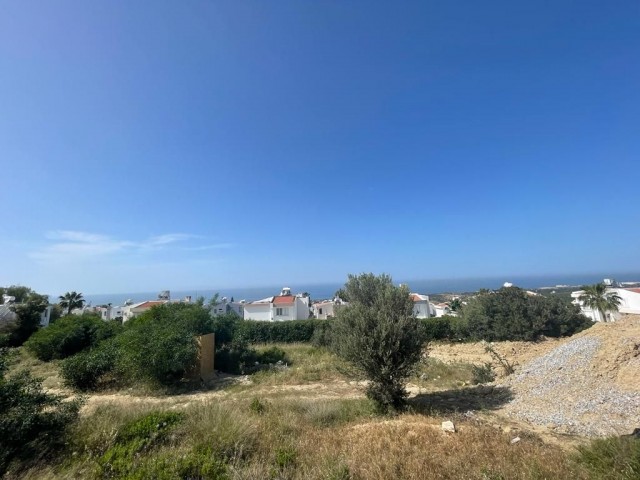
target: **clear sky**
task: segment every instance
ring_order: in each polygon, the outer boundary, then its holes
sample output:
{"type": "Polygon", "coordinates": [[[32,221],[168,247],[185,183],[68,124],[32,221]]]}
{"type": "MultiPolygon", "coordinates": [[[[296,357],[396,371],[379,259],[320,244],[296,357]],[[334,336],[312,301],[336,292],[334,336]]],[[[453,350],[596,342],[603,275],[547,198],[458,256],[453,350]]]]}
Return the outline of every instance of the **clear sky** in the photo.
{"type": "Polygon", "coordinates": [[[402,279],[620,271],[640,271],[640,1],[545,1],[221,1],[54,1],[4,0],[0,12],[0,165],[2,169],[0,245],[0,285],[20,283],[50,294],[73,290],[89,293],[329,282],[343,280],[348,272],[387,272],[402,279]]]}

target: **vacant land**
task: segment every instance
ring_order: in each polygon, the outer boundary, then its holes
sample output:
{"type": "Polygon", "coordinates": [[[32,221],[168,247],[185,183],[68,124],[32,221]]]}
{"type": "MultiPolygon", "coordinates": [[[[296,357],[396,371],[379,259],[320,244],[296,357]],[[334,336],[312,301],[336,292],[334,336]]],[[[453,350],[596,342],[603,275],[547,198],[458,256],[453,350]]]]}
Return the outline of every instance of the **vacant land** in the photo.
{"type": "MultiPolygon", "coordinates": [[[[87,396],[79,424],[74,429],[68,448],[59,459],[42,460],[20,478],[91,478],[382,479],[397,478],[540,479],[599,478],[580,459],[574,446],[585,444],[589,437],[630,433],[640,417],[639,375],[640,317],[628,317],[619,323],[598,325],[571,338],[534,343],[506,342],[493,345],[498,352],[517,365],[515,374],[478,385],[478,369],[492,360],[482,344],[432,345],[429,355],[409,384],[411,412],[393,417],[379,416],[363,394],[363,382],[349,376],[348,366],[324,349],[304,344],[278,346],[287,352],[288,363],[248,376],[222,376],[198,391],[177,395],[161,395],[134,388],[124,391],[107,391],[87,396]],[[443,433],[441,423],[446,420],[454,421],[456,433],[443,433]]],[[[44,379],[48,389],[71,395],[60,383],[55,363],[43,364],[21,352],[12,369],[29,368],[44,379]]],[[[609,478],[634,478],[636,471],[623,469],[609,478]]]]}

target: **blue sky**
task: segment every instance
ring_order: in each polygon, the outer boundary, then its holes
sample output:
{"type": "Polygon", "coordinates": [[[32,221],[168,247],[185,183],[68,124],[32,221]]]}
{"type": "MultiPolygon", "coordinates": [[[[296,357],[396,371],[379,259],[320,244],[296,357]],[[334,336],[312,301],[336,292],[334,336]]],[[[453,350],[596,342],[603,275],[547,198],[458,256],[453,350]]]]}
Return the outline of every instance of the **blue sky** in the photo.
{"type": "Polygon", "coordinates": [[[640,179],[640,4],[636,1],[351,2],[339,1],[42,1],[4,1],[0,15],[0,147],[2,223],[0,239],[0,285],[19,283],[53,294],[73,289],[89,293],[332,282],[361,271],[386,272],[403,279],[625,271],[640,271],[638,187],[640,179]]]}

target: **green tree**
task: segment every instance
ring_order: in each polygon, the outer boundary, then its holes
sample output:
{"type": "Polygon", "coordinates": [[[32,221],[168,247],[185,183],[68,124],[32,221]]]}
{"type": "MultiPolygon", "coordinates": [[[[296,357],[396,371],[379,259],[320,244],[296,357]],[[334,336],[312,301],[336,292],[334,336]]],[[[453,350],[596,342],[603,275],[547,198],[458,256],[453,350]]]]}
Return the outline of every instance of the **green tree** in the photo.
{"type": "Polygon", "coordinates": [[[471,298],[461,311],[461,328],[471,339],[492,341],[515,340],[534,341],[543,336],[558,336],[571,335],[590,326],[592,322],[579,312],[579,308],[559,298],[538,296],[532,296],[522,289],[515,287],[504,287],[494,292],[486,291],[478,294],[471,298]]]}
{"type": "Polygon", "coordinates": [[[607,286],[603,283],[600,283],[592,285],[585,285],[580,288],[584,291],[577,299],[583,303],[583,305],[599,312],[603,321],[607,322],[607,312],[617,312],[622,302],[622,298],[614,291],[607,291],[607,286]]]}
{"type": "Polygon", "coordinates": [[[119,354],[120,370],[133,379],[147,380],[168,385],[180,380],[195,366],[198,353],[196,336],[211,333],[213,329],[211,318],[207,310],[199,305],[193,304],[176,303],[157,306],[152,308],[126,323],[122,332],[116,338],[119,354]]]}
{"type": "Polygon", "coordinates": [[[78,308],[83,308],[85,301],[83,298],[82,293],[78,293],[74,291],[70,292],[66,292],[63,296],[59,296],[59,305],[63,308],[67,309],[66,314],[70,314],[73,309],[78,308]]]}
{"type": "Polygon", "coordinates": [[[389,275],[362,274],[357,276],[349,275],[345,290],[350,302],[348,306],[339,310],[335,324],[334,346],[337,353],[352,364],[358,372],[368,380],[367,396],[375,402],[380,411],[386,412],[401,410],[406,404],[405,382],[421,358],[424,345],[424,336],[421,322],[415,318],[409,290],[406,286],[395,287],[389,275]]]}
{"type": "Polygon", "coordinates": [[[39,327],[42,313],[48,305],[48,296],[39,294],[27,287],[19,286],[12,286],[2,290],[6,294],[15,298],[15,301],[7,307],[16,315],[7,315],[6,307],[2,307],[5,310],[2,321],[0,321],[0,344],[15,347],[22,345],[39,327]]]}
{"type": "Polygon", "coordinates": [[[31,377],[30,373],[25,371],[5,378],[7,351],[0,348],[0,477],[10,468],[14,474],[29,462],[36,462],[50,455],[55,451],[64,447],[65,433],[77,417],[80,406],[79,400],[63,401],[63,397],[47,393],[43,388],[40,380],[31,377]]]}
{"type": "Polygon", "coordinates": [[[453,312],[457,312],[461,310],[463,306],[462,302],[459,298],[455,298],[449,302],[449,307],[453,312]]]}

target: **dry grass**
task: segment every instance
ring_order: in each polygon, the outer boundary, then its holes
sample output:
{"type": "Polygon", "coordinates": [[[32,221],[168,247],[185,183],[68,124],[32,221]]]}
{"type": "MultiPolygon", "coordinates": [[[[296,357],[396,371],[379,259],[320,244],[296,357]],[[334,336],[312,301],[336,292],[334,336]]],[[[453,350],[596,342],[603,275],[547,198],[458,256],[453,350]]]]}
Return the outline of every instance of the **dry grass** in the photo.
{"type": "MultiPolygon", "coordinates": [[[[335,355],[324,348],[314,347],[308,344],[276,344],[275,346],[285,351],[289,363],[287,368],[261,371],[251,376],[253,383],[264,385],[286,385],[337,380],[344,380],[345,376],[341,373],[346,367],[345,363],[335,355]]],[[[270,344],[269,347],[257,347],[258,350],[274,347],[270,344]]]]}
{"type": "Polygon", "coordinates": [[[10,375],[22,370],[29,370],[35,377],[43,379],[43,386],[48,389],[52,389],[59,390],[64,389],[62,377],[59,374],[58,361],[45,362],[37,359],[28,352],[24,347],[13,349],[13,354],[10,362],[8,374],[10,375]]]}
{"type": "MultiPolygon", "coordinates": [[[[366,479],[586,479],[588,474],[575,460],[572,452],[545,443],[533,434],[518,430],[521,442],[510,444],[515,433],[504,433],[502,429],[457,413],[472,409],[495,409],[508,399],[508,393],[486,386],[459,388],[460,384],[471,381],[471,365],[460,362],[448,364],[432,359],[421,367],[427,379],[411,379],[426,392],[411,400],[414,413],[385,418],[375,415],[373,407],[341,373],[343,364],[329,352],[306,345],[279,345],[292,361],[289,369],[259,373],[247,385],[228,387],[221,392],[165,397],[122,397],[115,403],[84,410],[81,420],[74,429],[68,451],[56,461],[29,472],[22,478],[102,478],[97,459],[114,444],[121,426],[153,411],[177,410],[184,413],[183,420],[173,429],[167,442],[140,454],[138,478],[156,478],[158,464],[163,466],[166,478],[182,478],[176,474],[180,462],[213,459],[226,465],[226,478],[244,480],[263,478],[300,480],[315,479],[353,480],[366,479]],[[457,434],[444,434],[440,428],[441,421],[449,419],[456,422],[457,434]]],[[[21,358],[21,364],[55,373],[55,366],[41,365],[28,358],[21,358]]]]}

